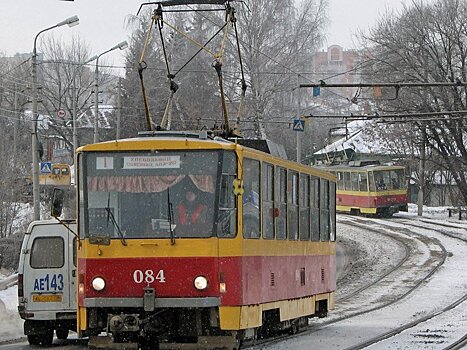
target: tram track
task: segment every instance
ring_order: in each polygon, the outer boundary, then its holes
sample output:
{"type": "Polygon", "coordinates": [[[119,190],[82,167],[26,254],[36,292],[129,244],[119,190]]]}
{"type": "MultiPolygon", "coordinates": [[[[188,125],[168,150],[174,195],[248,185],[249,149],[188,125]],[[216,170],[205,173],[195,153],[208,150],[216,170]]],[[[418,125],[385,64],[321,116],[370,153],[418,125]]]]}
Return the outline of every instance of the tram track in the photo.
{"type": "MultiPolygon", "coordinates": [[[[363,349],[387,339],[394,337],[403,332],[414,328],[425,322],[432,320],[454,309],[467,301],[467,294],[465,294],[441,309],[430,313],[411,322],[402,325],[359,344],[346,348],[345,350],[363,349]]],[[[436,228],[435,229],[426,227],[426,223],[436,226],[440,226],[458,230],[458,229],[463,230],[464,228],[454,225],[445,224],[443,225],[438,225],[438,223],[425,220],[418,220],[424,224],[419,224],[413,220],[409,221],[404,219],[397,220],[403,222],[405,226],[419,229],[430,230],[434,230],[438,233],[467,244],[467,239],[446,231],[442,229],[436,228]]],[[[463,347],[467,344],[467,334],[443,349],[459,349],[463,347]]]]}
{"type": "MultiPolygon", "coordinates": [[[[419,241],[435,249],[431,249],[431,256],[436,257],[437,263],[429,271],[425,271],[425,276],[419,279],[417,283],[404,293],[399,295],[389,302],[357,312],[353,312],[313,325],[303,332],[296,336],[289,336],[287,342],[295,342],[302,345],[306,341],[299,341],[300,337],[310,337],[314,342],[325,334],[339,333],[344,326],[349,324],[348,320],[355,319],[359,321],[351,321],[353,325],[361,320],[361,316],[369,315],[373,312],[377,312],[386,308],[393,309],[418,297],[419,293],[414,293],[422,286],[429,285],[435,275],[446,263],[447,258],[452,257],[452,252],[444,246],[444,241],[439,240],[437,235],[425,235],[420,229],[438,233],[463,243],[467,242],[463,237],[444,229],[427,227],[416,220],[408,220],[400,219],[387,221],[379,219],[372,220],[368,219],[350,218],[351,224],[348,219],[339,223],[352,225],[363,228],[368,231],[386,234],[393,231],[395,236],[402,234],[410,239],[419,241]],[[400,227],[394,226],[394,221],[401,223],[400,227]],[[340,325],[335,329],[334,325],[340,325]],[[398,304],[403,301],[403,304],[398,304]]],[[[346,348],[345,343],[338,347],[344,349],[359,349],[371,346],[385,340],[390,342],[392,338],[397,344],[398,334],[419,327],[425,327],[425,322],[436,321],[439,316],[449,317],[449,313],[464,307],[467,302],[467,294],[459,295],[455,299],[440,308],[423,311],[412,320],[399,325],[368,338],[364,341],[358,342],[346,348]]],[[[390,269],[385,271],[376,279],[363,285],[342,297],[336,300],[338,305],[351,300],[373,286],[382,283],[386,276],[396,273],[408,261],[405,255],[390,269]]],[[[450,340],[449,346],[444,343],[445,349],[459,349],[467,344],[467,335],[456,335],[454,341],[450,340]]],[[[263,343],[261,349],[275,349],[275,344],[282,343],[286,338],[282,336],[267,343],[263,343]]],[[[431,335],[423,335],[426,330],[410,336],[424,338],[431,335]]],[[[456,225],[444,225],[443,228],[458,229],[464,229],[456,225]]],[[[443,342],[441,335],[437,342],[443,342]]],[[[385,348],[378,344],[377,348],[385,348]]],[[[439,226],[436,222],[431,225],[439,226]]],[[[297,346],[297,348],[303,349],[304,347],[297,346]]],[[[430,339],[424,341],[429,343],[430,339]]],[[[325,343],[321,345],[326,347],[325,343]]],[[[294,347],[285,347],[286,349],[294,347]]]]}

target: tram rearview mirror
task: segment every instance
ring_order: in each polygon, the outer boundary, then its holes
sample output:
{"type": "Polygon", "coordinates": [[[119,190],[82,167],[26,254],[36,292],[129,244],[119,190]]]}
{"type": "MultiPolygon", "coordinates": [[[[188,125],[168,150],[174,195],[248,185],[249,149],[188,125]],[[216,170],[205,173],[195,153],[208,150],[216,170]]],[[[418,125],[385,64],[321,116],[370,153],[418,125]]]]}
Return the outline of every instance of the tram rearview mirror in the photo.
{"type": "Polygon", "coordinates": [[[52,197],[51,206],[51,215],[52,217],[57,218],[61,216],[63,208],[64,200],[65,193],[64,190],[58,188],[54,188],[52,197]]]}

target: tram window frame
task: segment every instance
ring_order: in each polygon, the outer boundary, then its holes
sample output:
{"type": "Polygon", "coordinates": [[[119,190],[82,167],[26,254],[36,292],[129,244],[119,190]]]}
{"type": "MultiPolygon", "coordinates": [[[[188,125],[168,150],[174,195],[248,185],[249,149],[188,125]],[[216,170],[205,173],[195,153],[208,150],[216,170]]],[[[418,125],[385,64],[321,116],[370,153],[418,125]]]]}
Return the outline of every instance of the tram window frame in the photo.
{"type": "Polygon", "coordinates": [[[330,240],[333,242],[337,241],[336,240],[336,235],[337,231],[336,226],[336,183],[330,181],[329,184],[329,204],[330,226],[330,240]]]}
{"type": "Polygon", "coordinates": [[[337,189],[340,190],[344,190],[345,188],[344,184],[343,173],[342,171],[339,171],[335,173],[337,178],[337,189]]]}
{"type": "Polygon", "coordinates": [[[344,179],[344,186],[345,190],[350,191],[352,187],[351,186],[351,176],[349,171],[345,171],[344,173],[343,171],[344,179]]]}
{"type": "Polygon", "coordinates": [[[238,196],[235,195],[232,190],[233,182],[237,177],[238,165],[238,159],[236,154],[231,151],[223,151],[220,160],[222,163],[222,167],[219,167],[220,175],[220,180],[218,184],[219,188],[218,193],[219,194],[217,212],[216,214],[218,223],[217,228],[214,232],[217,232],[217,237],[222,238],[236,238],[238,231],[238,196]],[[221,213],[222,211],[231,213],[227,216],[230,220],[230,228],[229,232],[224,232],[224,225],[220,224],[223,220],[221,218],[221,213]],[[229,168],[229,166],[234,165],[233,169],[229,168]],[[227,159],[232,155],[232,159],[227,159]],[[222,197],[225,193],[226,198],[222,197]],[[228,203],[232,206],[227,206],[228,203]]]}
{"type": "Polygon", "coordinates": [[[350,173],[351,179],[351,190],[354,191],[359,191],[359,180],[358,173],[356,172],[352,172],[350,173]]]}
{"type": "Polygon", "coordinates": [[[275,184],[274,180],[275,170],[273,165],[269,163],[262,163],[261,180],[261,195],[262,213],[261,217],[262,223],[262,237],[265,239],[275,239],[275,218],[274,195],[274,190],[275,184]]]}
{"type": "Polygon", "coordinates": [[[293,170],[288,170],[287,179],[287,227],[288,239],[293,241],[298,240],[299,232],[299,175],[297,171],[293,170]]]}
{"type": "Polygon", "coordinates": [[[274,205],[277,209],[277,213],[275,210],[275,236],[277,240],[287,240],[287,169],[284,167],[276,166],[275,177],[275,203],[274,205]]]}
{"type": "Polygon", "coordinates": [[[300,173],[299,186],[300,190],[299,197],[299,232],[300,240],[305,241],[310,241],[310,177],[308,174],[300,173]]]}
{"type": "Polygon", "coordinates": [[[330,228],[329,205],[329,200],[330,196],[329,185],[329,180],[325,179],[321,179],[320,184],[320,211],[319,209],[320,215],[320,241],[330,241],[330,228]]]}
{"type": "Polygon", "coordinates": [[[320,177],[310,176],[310,224],[311,232],[310,236],[312,241],[320,241],[320,210],[319,206],[320,190],[320,177]]]}
{"type": "Polygon", "coordinates": [[[358,173],[359,183],[359,190],[362,192],[368,192],[368,179],[367,172],[360,172],[358,173]]]}
{"type": "Polygon", "coordinates": [[[369,171],[368,173],[369,185],[369,191],[372,192],[376,192],[376,188],[375,184],[374,173],[373,171],[369,171]]]}
{"type": "Polygon", "coordinates": [[[247,158],[243,158],[243,182],[244,192],[242,196],[242,229],[243,237],[249,239],[259,239],[261,236],[261,214],[260,187],[260,168],[261,164],[258,160],[247,158]],[[253,232],[247,233],[245,224],[248,220],[252,220],[250,223],[258,228],[253,232]],[[255,221],[255,216],[258,219],[255,221]]]}

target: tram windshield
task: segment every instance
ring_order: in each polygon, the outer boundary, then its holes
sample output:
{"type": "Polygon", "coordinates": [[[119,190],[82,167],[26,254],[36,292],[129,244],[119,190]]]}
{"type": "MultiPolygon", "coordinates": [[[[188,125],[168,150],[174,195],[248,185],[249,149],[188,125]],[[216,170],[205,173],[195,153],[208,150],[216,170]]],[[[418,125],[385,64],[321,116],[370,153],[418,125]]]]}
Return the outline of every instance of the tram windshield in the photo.
{"type": "Polygon", "coordinates": [[[407,186],[403,169],[394,169],[392,170],[382,170],[374,171],[370,172],[370,191],[382,191],[393,190],[406,189],[407,186]]]}
{"type": "MultiPolygon", "coordinates": [[[[115,153],[88,153],[83,156],[83,163],[80,185],[80,217],[81,221],[80,236],[89,237],[106,237],[118,239],[145,238],[192,238],[214,236],[216,219],[220,212],[215,204],[220,196],[216,193],[226,186],[218,186],[217,180],[222,172],[222,151],[173,151],[147,152],[115,153]]],[[[233,164],[235,157],[225,157],[233,164]]]]}

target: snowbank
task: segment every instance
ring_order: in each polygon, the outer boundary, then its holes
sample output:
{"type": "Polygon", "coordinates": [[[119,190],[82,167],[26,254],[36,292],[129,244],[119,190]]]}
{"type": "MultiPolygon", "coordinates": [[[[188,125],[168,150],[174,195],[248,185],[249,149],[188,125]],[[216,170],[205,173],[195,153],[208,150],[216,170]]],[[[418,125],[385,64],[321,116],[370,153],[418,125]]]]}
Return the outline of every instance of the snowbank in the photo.
{"type": "MultiPolygon", "coordinates": [[[[23,337],[23,325],[24,321],[20,318],[17,309],[18,302],[17,295],[17,284],[7,289],[0,291],[0,343],[8,340],[17,339],[23,337]]],[[[7,276],[0,274],[0,281],[7,279],[7,276]]]]}

